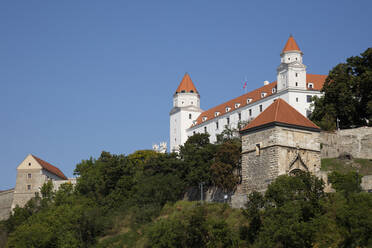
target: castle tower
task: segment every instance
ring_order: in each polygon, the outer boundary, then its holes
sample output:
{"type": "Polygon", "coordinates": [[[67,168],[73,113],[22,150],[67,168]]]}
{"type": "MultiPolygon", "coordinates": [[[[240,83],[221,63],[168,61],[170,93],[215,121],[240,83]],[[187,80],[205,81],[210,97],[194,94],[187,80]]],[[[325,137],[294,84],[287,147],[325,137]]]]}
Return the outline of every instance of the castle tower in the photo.
{"type": "Polygon", "coordinates": [[[284,100],[279,98],[266,109],[241,131],[242,141],[242,182],[243,190],[247,193],[254,191],[264,192],[269,184],[273,181],[280,175],[296,173],[298,171],[302,171],[309,172],[316,175],[320,168],[320,144],[319,137],[320,129],[313,123],[291,106],[284,100]]]}
{"type": "Polygon", "coordinates": [[[281,55],[281,63],[277,69],[277,88],[278,92],[287,89],[295,89],[306,90],[306,67],[303,63],[303,54],[292,35],[291,35],[288,40],[283,49],[281,55]]]}
{"type": "Polygon", "coordinates": [[[188,137],[186,131],[192,124],[195,119],[203,112],[200,108],[200,96],[193,83],[188,73],[186,73],[173,96],[173,107],[170,113],[170,151],[179,151],[179,146],[184,144],[187,140],[188,137]]]}
{"type": "Polygon", "coordinates": [[[31,198],[35,196],[35,193],[40,192],[41,187],[49,180],[52,180],[53,184],[55,181],[62,182],[67,182],[67,177],[63,174],[61,170],[47,162],[31,154],[29,154],[20,164],[17,168],[17,174],[16,185],[14,191],[13,199],[11,209],[14,209],[17,205],[23,207],[31,198]]]}

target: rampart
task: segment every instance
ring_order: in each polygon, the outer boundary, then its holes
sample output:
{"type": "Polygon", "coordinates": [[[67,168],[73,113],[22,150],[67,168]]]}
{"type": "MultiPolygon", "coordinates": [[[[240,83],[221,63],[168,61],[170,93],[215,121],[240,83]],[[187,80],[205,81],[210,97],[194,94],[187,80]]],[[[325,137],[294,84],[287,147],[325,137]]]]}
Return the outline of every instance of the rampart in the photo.
{"type": "Polygon", "coordinates": [[[13,199],[14,189],[9,189],[11,190],[0,191],[0,220],[3,220],[8,218],[10,214],[11,210],[11,207],[13,199]]]}
{"type": "Polygon", "coordinates": [[[372,127],[359,127],[361,128],[347,129],[341,130],[333,132],[321,132],[320,136],[321,150],[321,158],[334,158],[339,156],[344,153],[348,153],[354,157],[359,158],[372,159],[372,127]]]}

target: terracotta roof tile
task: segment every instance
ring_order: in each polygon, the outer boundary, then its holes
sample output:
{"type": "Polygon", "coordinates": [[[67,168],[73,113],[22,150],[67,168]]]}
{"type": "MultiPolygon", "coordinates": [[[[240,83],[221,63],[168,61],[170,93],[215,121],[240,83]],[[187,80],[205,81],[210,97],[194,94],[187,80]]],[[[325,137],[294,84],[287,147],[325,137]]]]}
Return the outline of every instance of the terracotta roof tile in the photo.
{"type": "Polygon", "coordinates": [[[183,78],[176,91],[176,93],[182,93],[180,92],[191,93],[198,93],[198,92],[191,79],[188,73],[186,73],[183,78]]]}
{"type": "Polygon", "coordinates": [[[281,123],[301,127],[305,127],[315,129],[319,129],[319,127],[305,117],[294,108],[288,104],[285,100],[279,98],[267,108],[251,122],[244,128],[240,131],[244,131],[262,126],[271,123],[281,123]]]}
{"type": "Polygon", "coordinates": [[[282,52],[293,51],[301,51],[299,47],[294,39],[292,35],[291,35],[287,41],[282,51],[282,52]]]}
{"type": "Polygon", "coordinates": [[[61,178],[62,179],[67,180],[68,178],[63,174],[61,170],[49,163],[33,155],[31,155],[44,169],[57,176],[61,178]]]}
{"type": "MultiPolygon", "coordinates": [[[[264,86],[245,94],[226,102],[205,111],[200,114],[196,120],[196,124],[191,126],[197,126],[203,123],[203,118],[206,117],[205,121],[207,121],[216,118],[215,113],[219,111],[219,117],[234,110],[245,106],[255,102],[262,99],[261,93],[266,93],[265,98],[276,93],[276,90],[273,94],[272,89],[277,87],[277,82],[275,81],[264,86]],[[239,104],[239,108],[235,108],[235,103],[239,104]],[[226,112],[227,106],[232,110],[226,112]],[[252,99],[248,104],[247,99],[252,99]]],[[[308,90],[315,90],[320,91],[323,86],[325,80],[328,75],[307,74],[307,83],[313,83],[313,88],[308,88],[308,90]]]]}

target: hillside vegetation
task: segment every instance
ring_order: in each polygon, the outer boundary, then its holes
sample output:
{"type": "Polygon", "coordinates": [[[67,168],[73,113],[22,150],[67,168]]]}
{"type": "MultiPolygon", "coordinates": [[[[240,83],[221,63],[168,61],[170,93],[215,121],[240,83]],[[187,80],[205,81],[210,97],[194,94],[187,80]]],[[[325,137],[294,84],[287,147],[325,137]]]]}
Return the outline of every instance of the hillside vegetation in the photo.
{"type": "Polygon", "coordinates": [[[361,174],[362,175],[372,175],[372,160],[368,159],[355,158],[353,159],[328,158],[327,158],[325,158],[321,160],[321,170],[326,171],[333,171],[343,173],[353,172],[357,172],[361,174]]]}
{"type": "MultiPolygon", "coordinates": [[[[75,173],[79,177],[76,187],[66,183],[55,193],[51,182],[44,185],[40,193],[22,208],[17,207],[9,219],[0,224],[7,234],[7,247],[171,247],[367,247],[372,245],[372,195],[361,191],[359,183],[361,177],[354,172],[330,174],[329,179],[337,192],[330,194],[324,193],[322,180],[303,172],[294,176],[280,176],[271,184],[264,195],[254,192],[250,196],[245,210],[230,208],[227,204],[215,203],[186,202],[182,200],[185,193],[190,187],[197,187],[199,182],[205,182],[206,187],[217,186],[226,192],[233,191],[239,181],[240,153],[240,141],[227,136],[222,138],[218,144],[209,144],[208,135],[199,134],[191,137],[181,149],[179,156],[175,154],[158,154],[152,151],[138,151],[129,155],[113,155],[104,151],[99,158],[85,160],[76,166],[75,173]]],[[[1,242],[5,241],[6,237],[1,236],[1,242]]]]}

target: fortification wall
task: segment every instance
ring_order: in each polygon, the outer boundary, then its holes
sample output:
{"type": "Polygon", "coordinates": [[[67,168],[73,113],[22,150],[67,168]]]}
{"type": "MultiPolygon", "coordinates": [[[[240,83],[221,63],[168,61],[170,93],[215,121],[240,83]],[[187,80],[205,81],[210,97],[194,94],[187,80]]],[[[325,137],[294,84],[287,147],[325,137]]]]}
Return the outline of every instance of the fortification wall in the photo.
{"type": "Polygon", "coordinates": [[[346,129],[333,132],[321,132],[320,136],[321,150],[321,158],[331,158],[338,157],[340,154],[345,153],[351,154],[354,157],[359,158],[372,159],[372,127],[359,127],[361,128],[350,129],[346,129]]]}
{"type": "Polygon", "coordinates": [[[14,189],[9,189],[11,190],[0,191],[0,220],[3,220],[8,218],[10,214],[12,202],[13,200],[14,189]]]}

